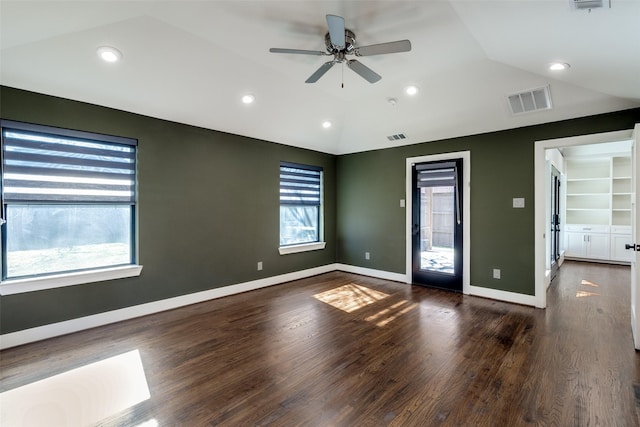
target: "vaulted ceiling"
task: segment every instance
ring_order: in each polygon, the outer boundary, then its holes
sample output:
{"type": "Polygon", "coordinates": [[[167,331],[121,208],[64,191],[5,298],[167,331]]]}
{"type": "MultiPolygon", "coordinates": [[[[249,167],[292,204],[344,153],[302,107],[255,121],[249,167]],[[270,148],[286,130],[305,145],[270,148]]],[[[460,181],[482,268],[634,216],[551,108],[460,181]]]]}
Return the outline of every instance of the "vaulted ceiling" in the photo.
{"type": "Polygon", "coordinates": [[[82,101],[197,126],[335,154],[349,153],[537,124],[640,106],[640,3],[636,0],[613,0],[602,8],[578,11],[569,0],[309,1],[1,1],[0,6],[0,84],[82,101]],[[269,53],[271,47],[313,50],[325,50],[326,14],[344,16],[347,28],[355,32],[358,46],[407,39],[413,44],[410,52],[357,58],[383,77],[373,85],[339,63],[314,84],[304,82],[329,57],[269,53]],[[552,109],[517,115],[510,113],[507,95],[549,85],[552,109]],[[97,58],[96,49],[104,45],[116,47],[123,56],[118,63],[106,63],[97,58]],[[554,60],[570,64],[566,71],[552,72],[547,68],[554,60]],[[241,102],[242,95],[253,94],[256,102],[248,105],[241,102]],[[420,90],[412,97],[403,91],[411,84],[420,90]],[[402,133],[407,139],[390,141],[387,136],[402,133]],[[324,120],[333,124],[323,129],[324,120]]]}

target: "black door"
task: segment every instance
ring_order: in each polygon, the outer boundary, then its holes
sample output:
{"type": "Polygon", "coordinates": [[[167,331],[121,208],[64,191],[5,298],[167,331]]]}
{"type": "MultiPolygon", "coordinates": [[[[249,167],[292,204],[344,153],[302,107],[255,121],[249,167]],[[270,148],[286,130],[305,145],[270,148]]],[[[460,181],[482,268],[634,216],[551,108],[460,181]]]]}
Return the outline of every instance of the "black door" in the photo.
{"type": "Polygon", "coordinates": [[[413,222],[412,239],[413,267],[412,281],[416,284],[462,292],[463,246],[462,201],[462,167],[462,159],[415,164],[412,169],[413,179],[413,222]]]}
{"type": "Polygon", "coordinates": [[[550,216],[551,220],[550,229],[550,272],[551,282],[556,277],[559,266],[560,250],[560,189],[561,183],[559,170],[552,166],[551,179],[551,211],[550,216]]]}

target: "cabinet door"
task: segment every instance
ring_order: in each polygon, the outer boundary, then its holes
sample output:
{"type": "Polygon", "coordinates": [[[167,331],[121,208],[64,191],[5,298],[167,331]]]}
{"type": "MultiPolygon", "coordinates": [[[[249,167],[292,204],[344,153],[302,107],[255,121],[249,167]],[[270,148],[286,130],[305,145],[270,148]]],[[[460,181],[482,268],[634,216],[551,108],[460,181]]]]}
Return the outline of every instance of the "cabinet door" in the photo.
{"type": "Polygon", "coordinates": [[[566,241],[565,256],[574,257],[582,257],[586,256],[585,243],[585,235],[582,233],[570,232],[565,233],[566,241]]]}
{"type": "Polygon", "coordinates": [[[629,244],[633,241],[631,235],[623,234],[611,234],[611,259],[617,261],[631,262],[631,258],[634,253],[633,251],[627,250],[625,248],[625,244],[629,244]]]}
{"type": "Polygon", "coordinates": [[[587,237],[587,251],[586,256],[587,258],[602,259],[609,259],[610,253],[610,236],[607,234],[588,234],[587,237]]]}

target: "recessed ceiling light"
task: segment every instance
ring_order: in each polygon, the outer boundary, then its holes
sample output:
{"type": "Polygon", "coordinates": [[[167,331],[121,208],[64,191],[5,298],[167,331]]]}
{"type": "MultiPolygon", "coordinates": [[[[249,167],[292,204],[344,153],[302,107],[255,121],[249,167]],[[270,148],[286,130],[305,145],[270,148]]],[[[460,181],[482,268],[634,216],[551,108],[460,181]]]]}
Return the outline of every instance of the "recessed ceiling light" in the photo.
{"type": "Polygon", "coordinates": [[[325,121],[322,123],[322,127],[326,129],[330,128],[332,126],[332,122],[330,121],[325,121]]]}
{"type": "Polygon", "coordinates": [[[252,94],[247,94],[242,97],[242,102],[245,104],[250,104],[254,102],[255,100],[255,96],[252,94]]]}
{"type": "Polygon", "coordinates": [[[418,89],[417,87],[412,85],[405,88],[405,93],[409,95],[414,95],[418,93],[418,89]]]}
{"type": "Polygon", "coordinates": [[[97,49],[97,53],[99,57],[103,60],[107,62],[111,62],[111,63],[119,61],[122,57],[122,53],[117,49],[113,47],[109,46],[102,46],[97,49]]]}
{"type": "Polygon", "coordinates": [[[549,65],[549,70],[554,71],[562,71],[567,69],[571,66],[567,63],[555,62],[549,65]]]}

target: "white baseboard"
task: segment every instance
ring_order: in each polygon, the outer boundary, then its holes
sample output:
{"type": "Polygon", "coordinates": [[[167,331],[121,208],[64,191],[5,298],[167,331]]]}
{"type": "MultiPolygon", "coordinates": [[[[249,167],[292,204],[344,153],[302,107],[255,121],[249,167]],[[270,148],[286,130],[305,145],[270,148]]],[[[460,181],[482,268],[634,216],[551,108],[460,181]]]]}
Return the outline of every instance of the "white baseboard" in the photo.
{"type": "MultiPolygon", "coordinates": [[[[393,281],[407,283],[407,276],[403,274],[337,263],[309,269],[223,287],[129,307],[41,326],[6,334],[0,336],[0,350],[92,328],[177,308],[209,300],[258,289],[333,271],[341,271],[393,281]]],[[[474,286],[469,286],[469,295],[477,296],[524,305],[536,306],[536,300],[534,296],[474,286]]]]}
{"type": "Polygon", "coordinates": [[[344,264],[335,264],[337,270],[356,274],[378,278],[398,282],[407,283],[406,275],[404,274],[390,272],[379,270],[372,269],[350,265],[344,264]]]}
{"type": "MultiPolygon", "coordinates": [[[[536,300],[535,296],[475,286],[470,285],[468,295],[481,297],[523,305],[536,306],[536,300]]],[[[410,283],[405,274],[396,273],[371,269],[343,264],[335,264],[337,270],[363,275],[404,283],[410,283]]]]}
{"type": "Polygon", "coordinates": [[[482,297],[512,303],[536,307],[537,300],[535,296],[528,295],[512,292],[474,286],[469,286],[469,295],[482,297]]]}
{"type": "Polygon", "coordinates": [[[336,263],[309,269],[242,283],[157,301],[78,318],[5,334],[0,336],[0,349],[4,349],[100,326],[160,312],[214,299],[283,283],[337,270],[336,263]]]}
{"type": "Polygon", "coordinates": [[[545,289],[546,291],[549,287],[551,283],[551,271],[549,270],[545,270],[545,276],[544,281],[545,289]]]}

